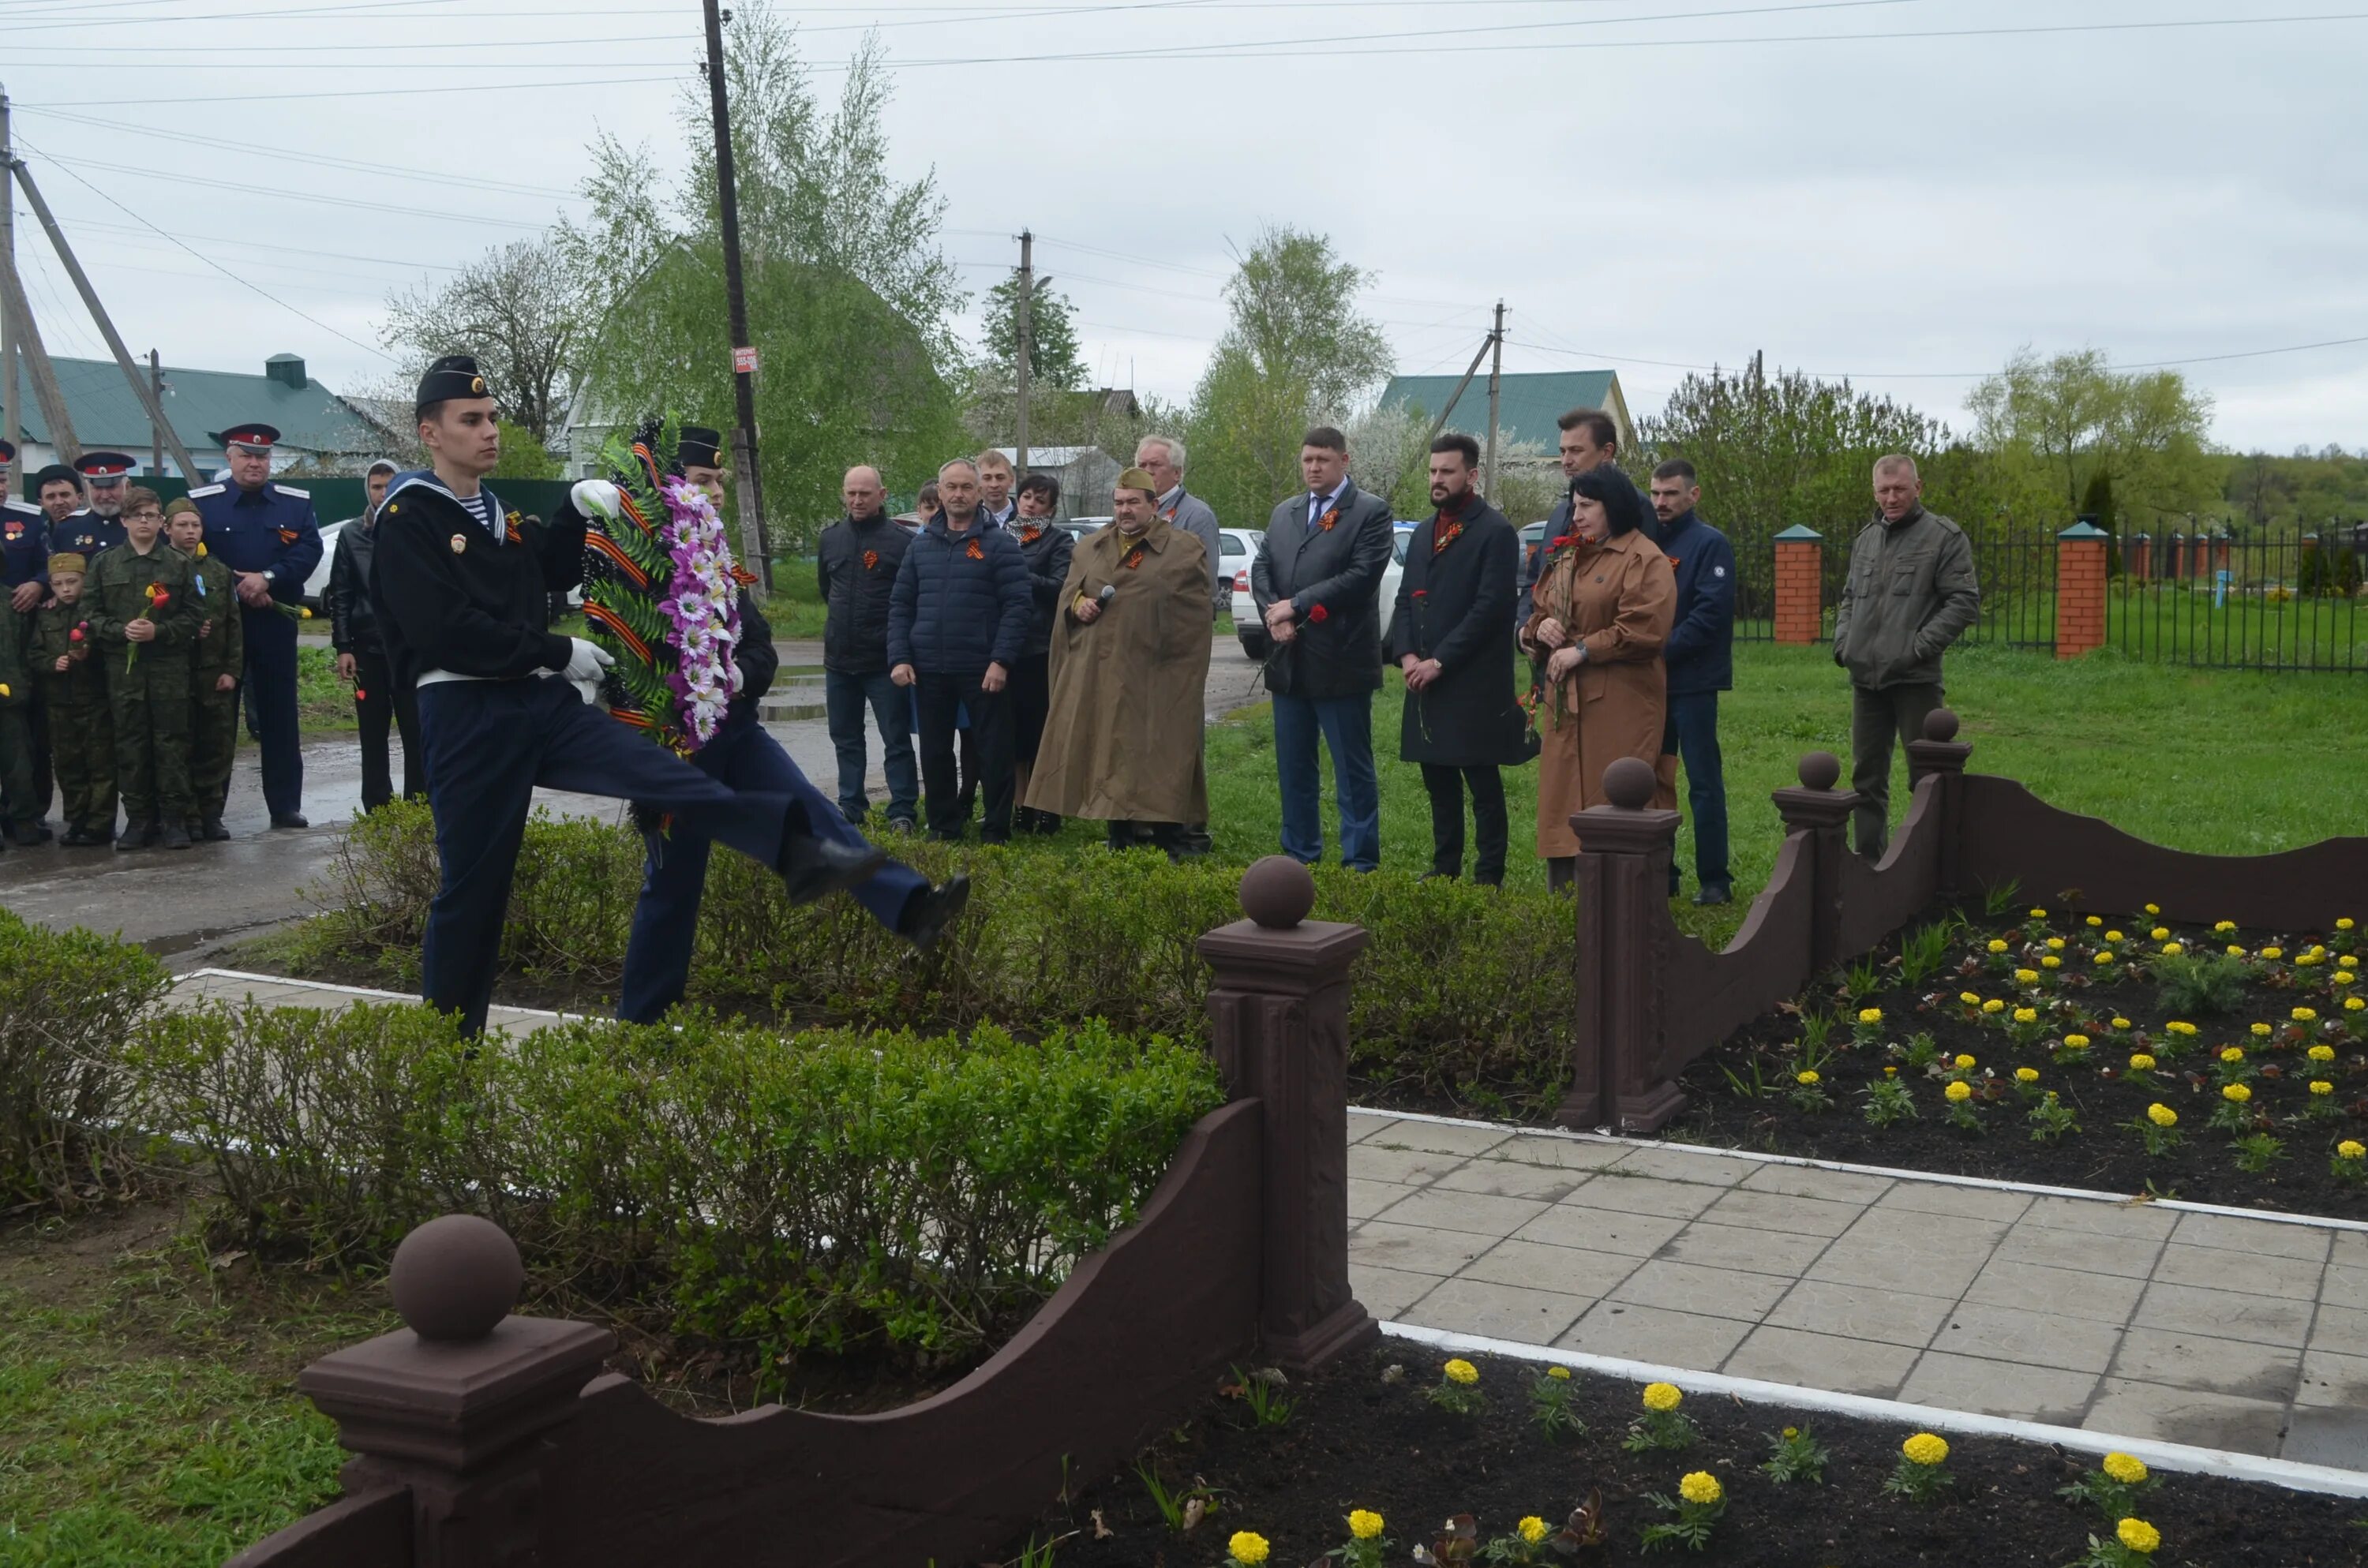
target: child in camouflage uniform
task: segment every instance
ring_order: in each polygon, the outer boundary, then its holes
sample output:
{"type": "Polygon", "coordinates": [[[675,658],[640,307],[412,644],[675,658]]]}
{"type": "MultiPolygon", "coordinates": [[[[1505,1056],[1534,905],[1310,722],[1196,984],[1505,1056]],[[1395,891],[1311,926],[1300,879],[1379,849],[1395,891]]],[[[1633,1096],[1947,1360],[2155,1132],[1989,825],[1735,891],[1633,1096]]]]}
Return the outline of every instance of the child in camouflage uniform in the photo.
{"type": "Polygon", "coordinates": [[[15,610],[5,597],[0,597],[0,821],[21,824],[38,823],[45,813],[46,802],[35,802],[34,751],[29,706],[35,692],[34,679],[23,651],[27,617],[15,610]]]}
{"type": "Polygon", "coordinates": [[[172,850],[190,846],[185,822],[192,807],[189,778],[190,655],[199,624],[193,562],[164,541],[162,503],[154,492],[136,485],[127,491],[122,519],[126,540],[97,556],[88,574],[89,626],[107,673],[113,720],[117,785],[124,806],[125,826],[115,846],[120,852],[157,845],[172,850]]]}
{"type": "Polygon", "coordinates": [[[211,558],[203,543],[203,520],[196,504],[180,496],[165,506],[167,535],[174,547],[195,562],[194,586],[200,624],[192,656],[192,711],[189,731],[189,768],[192,805],[188,815],[188,832],[193,839],[224,840],[231,836],[222,819],[235,752],[239,703],[238,690],[244,658],[243,619],[235,596],[233,574],[220,562],[211,558]]]}
{"type": "Polygon", "coordinates": [[[88,607],[82,602],[87,565],[81,553],[61,552],[49,558],[49,570],[54,602],[34,611],[30,652],[48,714],[53,770],[62,797],[66,830],[59,841],[63,847],[102,846],[112,839],[116,810],[112,721],[108,700],[104,662],[97,657],[85,619],[88,607]]]}

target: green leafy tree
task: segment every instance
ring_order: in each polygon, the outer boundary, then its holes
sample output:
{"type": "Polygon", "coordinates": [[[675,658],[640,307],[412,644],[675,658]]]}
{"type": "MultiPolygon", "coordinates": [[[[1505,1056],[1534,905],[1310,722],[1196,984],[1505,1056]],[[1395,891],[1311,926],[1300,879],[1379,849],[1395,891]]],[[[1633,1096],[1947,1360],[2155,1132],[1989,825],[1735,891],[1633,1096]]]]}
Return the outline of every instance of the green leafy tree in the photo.
{"type": "MultiPolygon", "coordinates": [[[[1030,317],[1031,391],[1076,391],[1084,384],[1087,373],[1079,357],[1073,302],[1052,288],[1052,278],[1039,276],[1033,282],[1030,317]]],[[[1019,278],[1015,272],[988,290],[984,337],[987,367],[996,369],[1008,383],[1018,358],[1018,324],[1019,278]]]]}
{"type": "Polygon", "coordinates": [[[502,479],[555,480],[564,476],[564,464],[531,430],[505,417],[497,421],[501,441],[499,460],[489,477],[502,479]]]}
{"type": "Polygon", "coordinates": [[[2079,516],[2092,519],[2096,526],[2109,532],[2114,531],[2117,517],[2110,472],[2100,465],[2092,474],[2083,494],[2078,509],[2079,516]]]}
{"type": "Polygon", "coordinates": [[[1975,418],[1975,442],[1994,458],[2003,483],[2041,521],[2055,522],[2080,510],[2084,485],[2100,471],[2109,475],[2122,516],[2142,528],[2154,517],[2179,516],[2208,506],[2221,495],[2220,467],[2208,452],[2212,404],[2208,394],[2192,390],[2178,371],[2116,372],[2100,350],[2086,349],[2043,359],[2028,348],[2016,354],[2000,373],[1979,383],[1966,400],[1975,418]]]}
{"type": "Polygon", "coordinates": [[[494,247],[442,284],[420,285],[391,293],[380,339],[402,357],[401,382],[407,390],[429,362],[446,354],[472,353],[485,373],[507,416],[545,444],[558,435],[580,370],[586,324],[583,295],[560,246],[549,236],[494,247]]]}
{"type": "Polygon", "coordinates": [[[1261,233],[1224,289],[1230,321],[1195,392],[1191,416],[1194,486],[1226,518],[1264,519],[1275,502],[1300,484],[1297,460],[1304,430],[1315,423],[1345,424],[1348,413],[1389,375],[1394,360],[1382,329],[1355,308],[1369,275],[1337,257],[1327,238],[1286,228],[1269,228],[1261,233]]]}
{"type": "MultiPolygon", "coordinates": [[[[842,472],[858,461],[878,466],[892,491],[908,493],[965,443],[949,373],[962,362],[950,321],[963,297],[938,242],[945,207],[930,176],[901,184],[889,177],[883,118],[891,89],[877,40],[867,40],[849,64],[834,113],[815,102],[789,27],[764,0],[736,6],[725,49],[751,341],[761,357],[756,395],[763,487],[775,549],[803,545],[836,513],[842,472]]],[[[589,304],[584,372],[591,405],[621,427],[655,410],[728,427],[734,400],[707,98],[687,90],[680,114],[689,169],[670,195],[651,155],[602,136],[590,149],[589,219],[564,225],[557,241],[589,304]]]]}

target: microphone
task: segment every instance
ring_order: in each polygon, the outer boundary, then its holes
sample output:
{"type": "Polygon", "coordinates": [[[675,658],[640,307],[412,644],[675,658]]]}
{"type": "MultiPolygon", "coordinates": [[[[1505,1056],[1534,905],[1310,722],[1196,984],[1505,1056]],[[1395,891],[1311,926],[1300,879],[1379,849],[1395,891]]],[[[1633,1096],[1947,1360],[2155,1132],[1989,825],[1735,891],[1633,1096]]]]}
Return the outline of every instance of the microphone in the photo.
{"type": "Polygon", "coordinates": [[[1106,608],[1115,596],[1116,588],[1114,584],[1109,584],[1102,588],[1098,596],[1098,603],[1106,608]]]}

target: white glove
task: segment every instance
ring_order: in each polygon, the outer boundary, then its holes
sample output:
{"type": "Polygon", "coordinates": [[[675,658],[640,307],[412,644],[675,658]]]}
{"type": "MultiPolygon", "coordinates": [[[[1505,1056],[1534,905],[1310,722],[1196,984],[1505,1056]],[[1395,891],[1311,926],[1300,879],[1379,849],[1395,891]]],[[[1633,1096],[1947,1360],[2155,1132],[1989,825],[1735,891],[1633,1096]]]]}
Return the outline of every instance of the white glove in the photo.
{"type": "Polygon", "coordinates": [[[571,490],[571,501],[578,511],[587,516],[596,516],[604,520],[613,520],[621,514],[620,493],[617,485],[607,480],[588,479],[577,483],[571,490]]]}
{"type": "Polygon", "coordinates": [[[603,671],[614,665],[614,658],[592,642],[579,638],[571,638],[572,654],[569,662],[562,673],[564,677],[579,686],[598,681],[603,671]]]}

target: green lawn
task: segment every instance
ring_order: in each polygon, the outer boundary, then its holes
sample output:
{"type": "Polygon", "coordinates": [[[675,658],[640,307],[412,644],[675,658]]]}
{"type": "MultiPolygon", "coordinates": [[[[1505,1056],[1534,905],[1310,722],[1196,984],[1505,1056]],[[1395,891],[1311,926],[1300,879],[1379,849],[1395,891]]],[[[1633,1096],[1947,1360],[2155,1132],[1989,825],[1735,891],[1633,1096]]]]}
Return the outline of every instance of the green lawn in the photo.
{"type": "MultiPolygon", "coordinates": [[[[1947,693],[1974,747],[1973,769],[2015,777],[2056,805],[2103,816],[2145,837],[2184,850],[2239,854],[2268,852],[2360,830],[2354,801],[2368,772],[2368,684],[2357,676],[2237,674],[2144,665],[2104,652],[2077,662],[1979,645],[1949,655],[1947,693]]],[[[1705,918],[1681,900],[1681,924],[1710,937],[1729,936],[1770,869],[1782,835],[1769,791],[1793,783],[1800,754],[1823,748],[1849,759],[1849,692],[1827,649],[1753,644],[1736,648],[1736,689],[1723,698],[1722,723],[1737,903],[1705,918]]],[[[1269,711],[1261,705],[1211,734],[1211,814],[1219,854],[1238,860],[1275,851],[1280,821],[1269,711]]],[[[1396,761],[1402,687],[1394,671],[1375,708],[1374,733],[1381,767],[1384,862],[1404,866],[1428,863],[1429,804],[1416,767],[1396,761]]],[[[1509,879],[1522,883],[1543,880],[1534,850],[1535,767],[1512,772],[1508,790],[1514,825],[1509,879]]],[[[1677,853],[1691,896],[1691,824],[1681,830],[1677,853]]],[[[1894,816],[1906,812],[1905,757],[1895,765],[1894,816]]],[[[1327,843],[1337,854],[1335,824],[1326,803],[1327,843]]]]}

